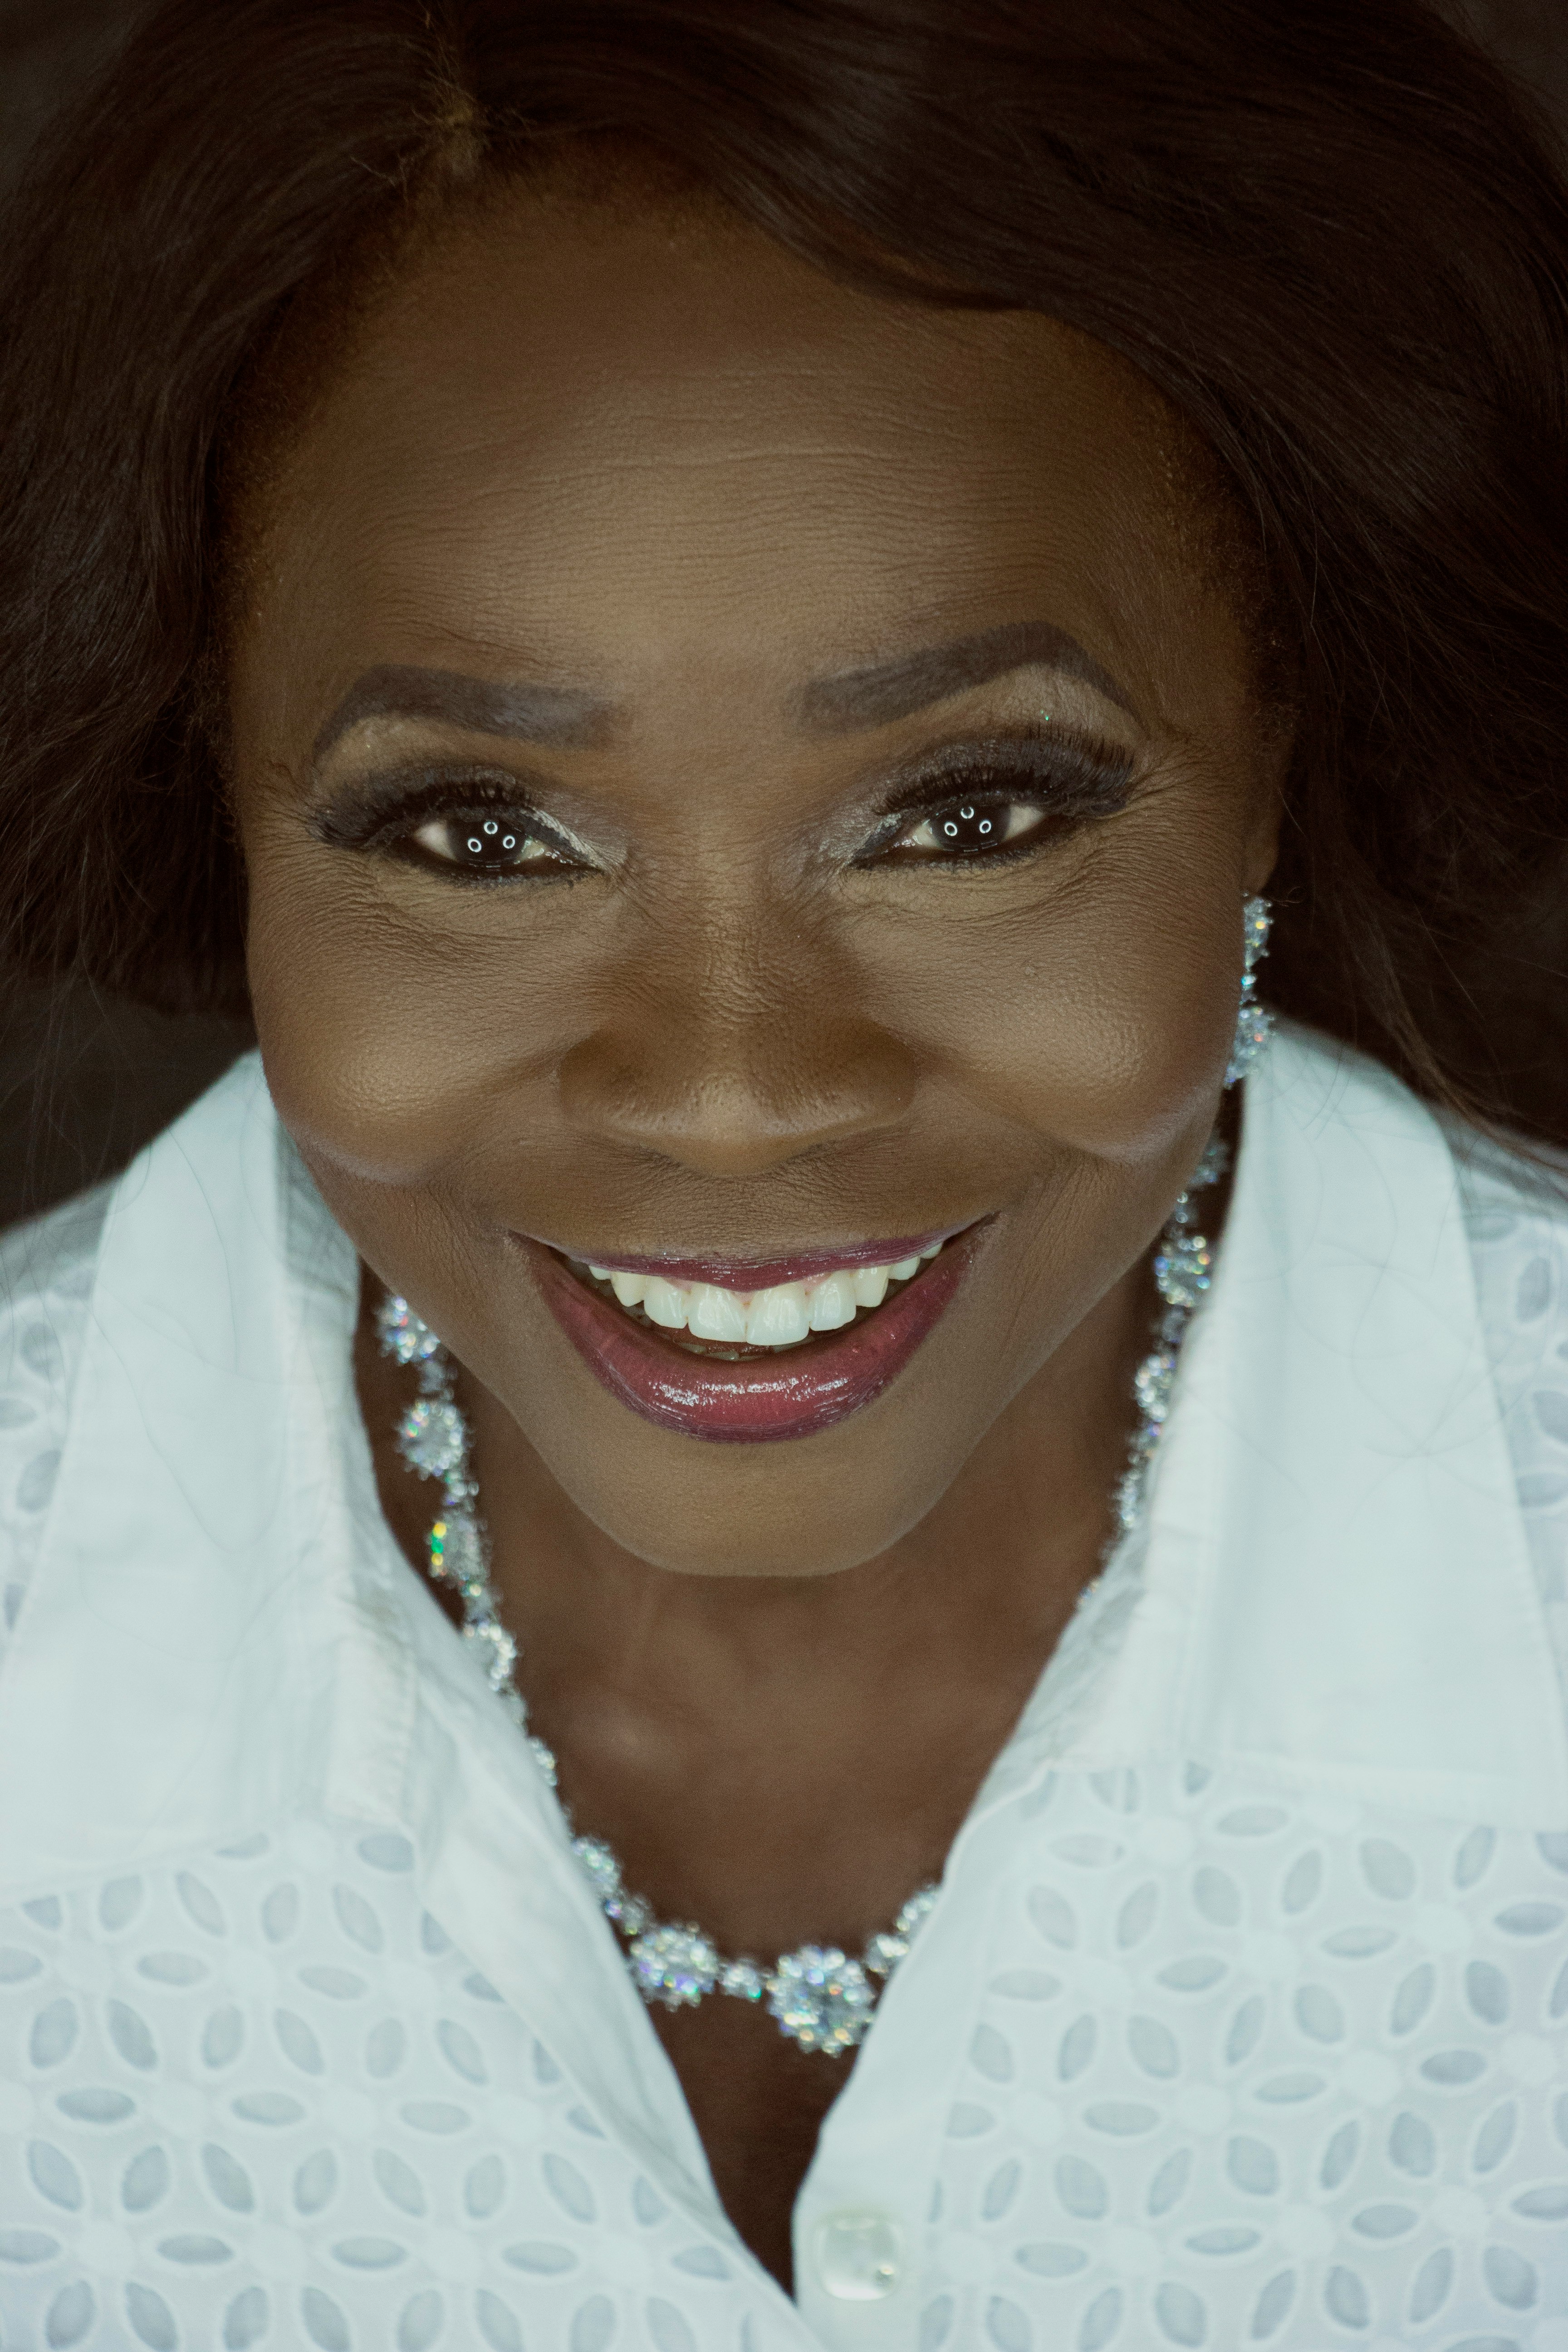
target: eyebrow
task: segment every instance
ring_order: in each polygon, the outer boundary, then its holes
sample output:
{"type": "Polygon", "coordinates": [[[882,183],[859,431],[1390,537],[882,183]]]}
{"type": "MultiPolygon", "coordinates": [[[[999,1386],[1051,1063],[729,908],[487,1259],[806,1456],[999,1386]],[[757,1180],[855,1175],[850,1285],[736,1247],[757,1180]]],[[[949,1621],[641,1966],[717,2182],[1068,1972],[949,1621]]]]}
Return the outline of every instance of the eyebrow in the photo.
{"type": "Polygon", "coordinates": [[[837,732],[881,726],[1024,667],[1046,667],[1087,684],[1135,718],[1134,705],[1114,678],[1074,637],[1050,623],[1034,621],[1005,624],[984,632],[811,682],[796,697],[796,716],[809,732],[837,732]]]}
{"type": "MultiPolygon", "coordinates": [[[[807,733],[833,733],[880,727],[1024,667],[1047,667],[1061,676],[1078,678],[1135,717],[1135,707],[1108,671],[1073,636],[1051,623],[1030,621],[1006,625],[809,682],[792,698],[795,721],[807,733]]],[[[318,762],[342,736],[366,719],[381,717],[435,719],[465,730],[557,749],[590,748],[601,741],[613,708],[609,698],[587,689],[547,684],[502,684],[442,669],[384,664],[364,673],[325,721],[312,749],[318,762]]]]}
{"type": "Polygon", "coordinates": [[[465,730],[559,749],[589,747],[599,740],[610,706],[605,698],[588,690],[544,684],[500,684],[440,669],[392,665],[376,667],[362,676],[320,730],[312,753],[318,761],[342,735],[369,718],[386,717],[437,719],[465,730]]]}

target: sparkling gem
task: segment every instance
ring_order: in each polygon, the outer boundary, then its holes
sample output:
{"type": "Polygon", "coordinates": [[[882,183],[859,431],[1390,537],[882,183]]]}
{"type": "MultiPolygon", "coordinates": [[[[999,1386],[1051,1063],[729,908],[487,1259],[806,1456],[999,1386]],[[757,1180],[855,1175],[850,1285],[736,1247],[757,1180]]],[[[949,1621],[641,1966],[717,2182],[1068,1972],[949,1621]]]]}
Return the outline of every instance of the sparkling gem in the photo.
{"type": "Polygon", "coordinates": [[[467,1430],[457,1404],[439,1397],[420,1399],[405,1412],[398,1429],[399,1450],[409,1465],[426,1476],[443,1476],[461,1465],[466,1448],[467,1430]]]}
{"type": "Polygon", "coordinates": [[[769,2006],[781,2029],[805,2051],[837,2054],[858,2044],[868,2029],[874,2011],[874,1996],[863,1969],[837,1948],[807,1945],[782,1958],[769,1984],[769,2006]]]}
{"type": "Polygon", "coordinates": [[[1137,1522],[1142,1501],[1143,1482],[1141,1471],[1133,1470],[1125,1474],[1118,1487],[1116,1499],[1119,1522],[1121,1531],[1125,1534],[1137,1522]]]}
{"type": "Polygon", "coordinates": [[[1226,1083],[1230,1086],[1245,1076],[1259,1058],[1272,1032],[1272,1014],[1261,1004],[1244,999],[1240,1011],[1231,1057],[1226,1075],[1226,1083]]]}
{"type": "Polygon", "coordinates": [[[1203,1189],[1220,1180],[1227,1171],[1230,1158],[1228,1147],[1217,1134],[1211,1137],[1189,1185],[1189,1192],[1203,1189]]]}
{"type": "Polygon", "coordinates": [[[427,1361],[437,1355],[441,1344],[436,1334],[419,1318],[401,1296],[390,1296],[384,1299],[375,1315],[382,1350],[402,1364],[427,1361]]]}
{"type": "Polygon", "coordinates": [[[1150,1355],[1138,1369],[1134,1382],[1135,1396],[1141,1410],[1152,1420],[1163,1421],[1167,1413],[1175,1369],[1174,1351],[1164,1349],[1150,1355]]]}
{"type": "Polygon", "coordinates": [[[638,1936],[627,1955],[632,1974],[646,2000],[658,2001],[670,2010],[696,2005],[713,1989],[721,1965],[711,1940],[693,1926],[663,1926],[638,1936]]]}
{"type": "Polygon", "coordinates": [[[484,1587],[483,1562],[478,1530],[469,1514],[456,1511],[436,1521],[429,1533],[431,1574],[446,1577],[457,1584],[466,1598],[481,1596],[484,1587]]]}
{"type": "Polygon", "coordinates": [[[1272,911],[1267,900],[1258,896],[1247,902],[1244,911],[1244,960],[1247,975],[1250,978],[1254,967],[1265,951],[1272,923],[1272,911]]]}
{"type": "Polygon", "coordinates": [[[1155,1253],[1153,1270],[1157,1286],[1168,1304],[1188,1307],[1194,1307],[1210,1286],[1212,1253],[1206,1241],[1201,1234],[1182,1235],[1155,1253]]]}
{"type": "MultiPolygon", "coordinates": [[[[628,1967],[645,1998],[672,2009],[695,2005],[714,1989],[756,2003],[765,1995],[782,2031],[804,2051],[837,2055],[861,2042],[876,2011],[868,1972],[886,1978],[903,1961],[939,1895],[936,1884],[922,1886],[902,1907],[892,1928],[870,1937],[861,1964],[837,1948],[807,1945],[782,1958],[772,1976],[749,1958],[724,1962],[709,1937],[696,1926],[659,1926],[644,1898],[625,1893],[618,1859],[602,1839],[574,1837],[573,1848],[607,1916],[628,1940],[628,1967]]],[[[526,1733],[527,1707],[511,1683],[518,1646],[495,1612],[484,1533],[476,1513],[478,1489],[467,1468],[468,1433],[439,1343],[403,1300],[390,1299],[378,1313],[383,1346],[401,1362],[417,1364],[423,1393],[399,1423],[398,1446],[411,1468],[445,1481],[447,1510],[429,1528],[429,1573],[455,1583],[465,1603],[466,1635],[489,1652],[489,1675],[512,1721],[526,1733]]],[[[1215,1138],[1168,1220],[1154,1262],[1155,1279],[1166,1304],[1158,1326],[1158,1346],[1137,1370],[1134,1391],[1142,1417],[1114,1501],[1123,1533],[1136,1524],[1142,1505],[1147,1463],[1158,1446],[1186,1323],[1211,1281],[1212,1251],[1194,1223],[1190,1194],[1223,1173],[1228,1156],[1215,1138]]],[[[551,1788],[557,1784],[556,1759],[543,1740],[529,1736],[530,1752],[551,1788]]],[[[1262,1046],[1270,1017],[1252,998],[1247,979],[1241,1008],[1262,1046]]],[[[1098,1575],[1079,1598],[1100,1586],[1098,1575]]]]}
{"type": "Polygon", "coordinates": [[[516,1645],[512,1636],[496,1619],[487,1614],[474,1617],[464,1626],[464,1637],[487,1652],[486,1669],[493,1688],[500,1689],[510,1680],[516,1660],[516,1645]]]}
{"type": "Polygon", "coordinates": [[[1268,901],[1258,896],[1248,900],[1244,909],[1243,964],[1244,971],[1236,1034],[1226,1075],[1226,1086],[1235,1085],[1253,1066],[1267,1045],[1272,1027],[1272,1015],[1257,1001],[1255,968],[1266,951],[1272,919],[1268,901]]]}
{"type": "Polygon", "coordinates": [[[911,1941],[934,1908],[940,1890],[935,1884],[928,1884],[914,1894],[902,1906],[896,1922],[897,1932],[911,1941]]]}
{"type": "Polygon", "coordinates": [[[622,1883],[620,1864],[613,1851],[604,1841],[588,1836],[579,1836],[574,1840],[573,1852],[590,1880],[600,1901],[606,1901],[620,1893],[622,1883]]]}

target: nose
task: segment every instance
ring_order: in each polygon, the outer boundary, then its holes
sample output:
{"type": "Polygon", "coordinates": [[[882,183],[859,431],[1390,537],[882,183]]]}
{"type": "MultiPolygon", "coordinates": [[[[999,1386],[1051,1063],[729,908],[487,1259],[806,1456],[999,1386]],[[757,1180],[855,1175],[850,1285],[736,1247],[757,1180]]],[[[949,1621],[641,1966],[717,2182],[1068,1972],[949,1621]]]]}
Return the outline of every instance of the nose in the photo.
{"type": "Polygon", "coordinates": [[[718,930],[709,924],[679,947],[670,943],[616,970],[600,1020],[571,1046],[557,1067],[558,1097],[564,1118],[580,1134],[626,1148],[654,1152],[706,1177],[754,1177],[807,1153],[880,1133],[907,1119],[918,1084],[916,1058],[903,1040],[861,1008],[856,977],[847,959],[804,934],[767,942],[753,929],[718,930]]]}

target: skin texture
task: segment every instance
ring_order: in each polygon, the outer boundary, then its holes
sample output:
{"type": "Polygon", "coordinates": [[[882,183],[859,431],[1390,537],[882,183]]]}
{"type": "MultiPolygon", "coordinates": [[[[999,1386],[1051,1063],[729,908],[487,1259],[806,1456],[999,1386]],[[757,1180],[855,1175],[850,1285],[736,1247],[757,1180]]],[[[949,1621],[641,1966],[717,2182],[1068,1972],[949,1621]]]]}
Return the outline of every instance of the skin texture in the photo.
{"type": "MultiPolygon", "coordinates": [[[[235,807],[251,880],[250,976],[267,1073],[281,1115],[367,1267],[366,1316],[384,1282],[405,1291],[458,1355],[521,1684],[581,1826],[608,1837],[664,1916],[700,1919],[725,1949],[770,1957],[807,1937],[858,1948],[941,1863],[1103,1548],[1152,1304],[1146,1253],[1213,1127],[1238,992],[1242,902],[1271,867],[1282,740],[1258,703],[1247,636],[1225,590],[1206,470],[1155,394],[1113,355],[1047,320],[921,310],[845,289],[726,220],[516,194],[454,217],[381,286],[292,434],[251,477],[232,604],[235,807]],[[790,1443],[712,1444],[639,1418],[600,1387],[540,1301],[517,1231],[583,1254],[747,1257],[941,1229],[987,1218],[954,1302],[887,1392],[830,1429],[790,1443]],[[342,835],[343,794],[410,769],[513,789],[585,845],[585,872],[477,887],[342,835]],[[956,870],[907,847],[863,853],[908,781],[1037,738],[1084,748],[1100,813],[1037,815],[1033,855],[956,870]],[[815,681],[1023,623],[1069,635],[1088,658],[1041,659],[890,718],[879,704],[845,727],[815,681]],[[576,694],[570,740],[530,743],[478,731],[474,712],[389,714],[359,682],[395,665],[576,694]]],[[[791,2203],[848,2062],[802,2056],[761,2012],[721,2001],[656,2019],[737,2228],[787,2284],[791,2203]]],[[[377,1357],[365,1324],[357,1365],[389,1520],[417,1560],[431,1499],[397,1465],[386,1433],[410,1384],[377,1357]]]]}

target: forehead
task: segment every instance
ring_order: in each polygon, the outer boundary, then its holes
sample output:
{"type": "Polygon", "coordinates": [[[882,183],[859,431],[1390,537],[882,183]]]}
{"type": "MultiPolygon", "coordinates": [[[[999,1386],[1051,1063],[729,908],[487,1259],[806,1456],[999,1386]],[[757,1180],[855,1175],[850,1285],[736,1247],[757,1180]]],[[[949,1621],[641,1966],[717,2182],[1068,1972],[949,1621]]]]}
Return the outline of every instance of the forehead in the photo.
{"type": "Polygon", "coordinates": [[[814,674],[895,641],[958,632],[1036,610],[1127,662],[1153,601],[1166,624],[1196,587],[1209,509],[1189,435],[1151,385],[1103,347],[1047,318],[895,302],[838,283],[713,206],[569,202],[518,191],[450,219],[427,236],[359,318],[293,440],[253,501],[268,558],[258,572],[321,654],[363,655],[373,638],[472,646],[626,674],[688,654],[814,674]]]}

